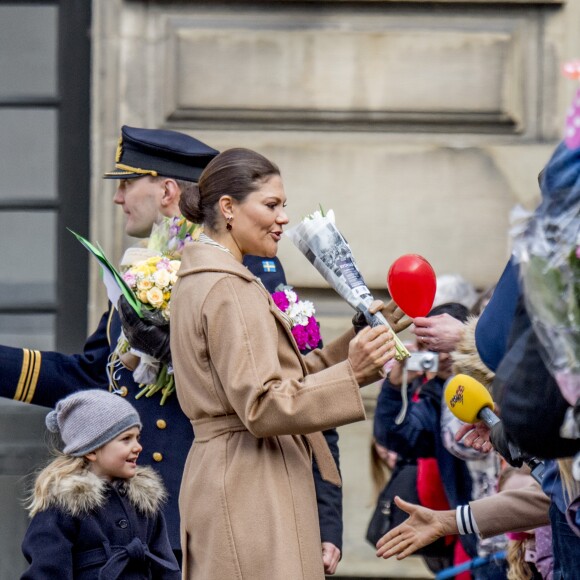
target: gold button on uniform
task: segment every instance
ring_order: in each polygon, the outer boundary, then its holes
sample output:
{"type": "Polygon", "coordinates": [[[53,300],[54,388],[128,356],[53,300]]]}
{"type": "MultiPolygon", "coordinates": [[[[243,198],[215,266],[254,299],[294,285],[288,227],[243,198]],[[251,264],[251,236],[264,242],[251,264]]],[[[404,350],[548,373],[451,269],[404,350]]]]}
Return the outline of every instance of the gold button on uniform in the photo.
{"type": "Polygon", "coordinates": [[[161,419],[158,419],[156,422],[156,426],[160,429],[165,429],[167,425],[165,420],[161,419]]]}
{"type": "Polygon", "coordinates": [[[155,462],[161,462],[163,459],[163,455],[159,452],[155,452],[152,456],[155,462]]]}
{"type": "Polygon", "coordinates": [[[122,386],[118,391],[120,396],[125,397],[126,397],[128,393],[128,389],[126,386],[122,386]]]}

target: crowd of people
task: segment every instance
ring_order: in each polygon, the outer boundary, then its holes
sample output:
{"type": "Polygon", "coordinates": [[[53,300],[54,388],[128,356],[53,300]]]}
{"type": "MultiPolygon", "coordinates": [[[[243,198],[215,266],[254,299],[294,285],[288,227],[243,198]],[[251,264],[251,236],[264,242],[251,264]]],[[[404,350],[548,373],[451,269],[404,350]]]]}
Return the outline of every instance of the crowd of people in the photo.
{"type": "MultiPolygon", "coordinates": [[[[580,578],[573,565],[574,554],[580,554],[578,490],[570,460],[580,449],[578,440],[560,435],[560,428],[570,407],[538,354],[541,347],[529,319],[515,261],[510,261],[495,288],[478,299],[472,290],[443,298],[427,317],[409,319],[392,303],[374,302],[369,310],[383,313],[390,326],[371,326],[359,315],[338,339],[316,349],[299,350],[288,316],[273,302],[272,293],[287,282],[276,251],[288,220],[284,187],[279,167],[256,151],[240,148],[220,152],[188,135],[172,131],[124,127],[113,170],[104,177],[119,180],[114,202],[124,208],[127,235],[146,239],[160,218],[183,218],[204,228],[200,236],[184,245],[171,295],[171,324],[138,315],[125,297],[110,306],[81,354],[69,355],[0,346],[0,396],[54,408],[47,417],[47,428],[59,434],[65,448],[37,477],[28,505],[32,519],[22,547],[29,566],[23,578],[159,578],[277,580],[320,580],[335,573],[342,554],[342,501],[337,427],[365,419],[360,387],[383,380],[375,416],[373,448],[376,458],[394,472],[385,490],[405,468],[410,495],[400,488],[394,503],[410,517],[377,540],[377,556],[403,558],[419,550],[435,572],[455,567],[461,580],[466,568],[474,578],[580,578]],[[442,398],[448,380],[459,372],[475,377],[492,391],[502,420],[490,431],[485,424],[463,425],[451,415],[442,398]],[[116,349],[121,338],[139,354],[168,364],[175,377],[176,393],[143,397],[132,370],[116,349]],[[394,335],[411,326],[417,340],[410,351],[436,353],[436,365],[414,371],[396,357],[394,335]],[[546,461],[541,485],[529,476],[526,460],[533,456],[546,461]]],[[[541,176],[543,196],[565,189],[573,197],[580,193],[580,154],[559,148],[541,176]]]]}

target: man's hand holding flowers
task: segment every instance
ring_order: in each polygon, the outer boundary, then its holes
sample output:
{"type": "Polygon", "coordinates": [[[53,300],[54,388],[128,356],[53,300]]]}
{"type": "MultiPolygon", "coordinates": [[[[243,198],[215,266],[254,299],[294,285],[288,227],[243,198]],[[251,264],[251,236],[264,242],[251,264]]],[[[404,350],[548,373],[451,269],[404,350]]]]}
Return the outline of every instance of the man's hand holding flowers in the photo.
{"type": "Polygon", "coordinates": [[[136,313],[125,297],[121,295],[117,307],[124,334],[130,346],[138,351],[142,352],[156,359],[165,364],[171,364],[170,340],[169,331],[169,322],[150,319],[142,319],[136,313]]]}

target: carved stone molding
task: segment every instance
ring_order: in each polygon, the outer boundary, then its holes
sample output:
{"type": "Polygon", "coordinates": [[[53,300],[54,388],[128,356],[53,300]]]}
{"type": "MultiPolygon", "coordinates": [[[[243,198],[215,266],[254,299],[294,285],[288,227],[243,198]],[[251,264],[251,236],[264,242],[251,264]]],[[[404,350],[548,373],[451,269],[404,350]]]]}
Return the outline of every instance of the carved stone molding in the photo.
{"type": "Polygon", "coordinates": [[[165,16],[165,36],[159,39],[156,74],[163,78],[163,123],[208,128],[287,130],[421,131],[529,134],[535,130],[537,113],[539,27],[535,13],[460,15],[401,16],[388,13],[353,14],[347,20],[341,14],[304,8],[299,11],[279,9],[267,15],[249,9],[238,15],[218,11],[191,13],[186,17],[165,16]]]}

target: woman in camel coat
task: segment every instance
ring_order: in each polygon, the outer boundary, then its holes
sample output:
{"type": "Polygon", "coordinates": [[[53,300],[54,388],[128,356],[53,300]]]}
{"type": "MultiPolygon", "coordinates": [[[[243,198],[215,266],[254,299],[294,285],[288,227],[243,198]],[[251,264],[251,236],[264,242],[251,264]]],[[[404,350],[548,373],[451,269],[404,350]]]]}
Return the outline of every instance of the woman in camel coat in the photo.
{"type": "Polygon", "coordinates": [[[366,418],[358,387],[378,379],[382,366],[395,355],[391,333],[385,328],[365,328],[355,336],[352,330],[325,348],[301,357],[287,321],[264,287],[241,263],[245,254],[275,257],[283,227],[288,221],[284,208],[286,199],[277,167],[259,154],[242,148],[223,152],[210,163],[199,180],[199,191],[182,196],[181,210],[188,219],[204,225],[203,237],[185,248],[178,280],[172,295],[171,346],[178,397],[183,410],[191,420],[196,438],[186,462],[180,496],[184,578],[204,580],[322,580],[324,576],[311,459],[312,452],[324,478],[340,486],[339,473],[320,431],[366,418]]]}

